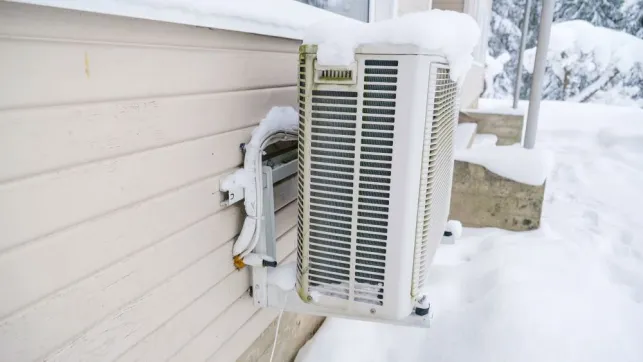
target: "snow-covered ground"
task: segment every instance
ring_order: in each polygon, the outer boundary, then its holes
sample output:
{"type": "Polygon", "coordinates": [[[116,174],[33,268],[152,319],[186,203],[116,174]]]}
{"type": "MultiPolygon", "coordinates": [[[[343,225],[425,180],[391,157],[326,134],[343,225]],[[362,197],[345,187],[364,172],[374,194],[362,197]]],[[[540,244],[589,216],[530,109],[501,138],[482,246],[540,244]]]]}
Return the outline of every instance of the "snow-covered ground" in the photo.
{"type": "MultiPolygon", "coordinates": [[[[438,250],[430,274],[431,296],[434,318],[432,328],[427,330],[329,318],[313,339],[300,352],[297,362],[429,362],[441,361],[470,362],[526,361],[543,362],[643,361],[643,237],[639,229],[643,224],[643,109],[544,101],[541,116],[538,145],[555,153],[555,164],[547,182],[542,228],[532,232],[516,233],[495,229],[466,229],[455,245],[443,245],[438,250]]],[[[503,104],[484,101],[483,107],[501,109],[503,104]]]]}

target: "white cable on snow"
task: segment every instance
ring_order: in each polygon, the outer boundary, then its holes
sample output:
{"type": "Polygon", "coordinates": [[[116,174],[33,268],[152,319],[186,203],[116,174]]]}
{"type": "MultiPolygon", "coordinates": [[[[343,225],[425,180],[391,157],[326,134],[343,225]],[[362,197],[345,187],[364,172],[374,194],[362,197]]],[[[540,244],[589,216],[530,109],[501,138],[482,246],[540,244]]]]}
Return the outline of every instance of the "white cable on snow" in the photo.
{"type": "Polygon", "coordinates": [[[288,296],[287,294],[284,301],[284,306],[281,308],[277,321],[274,340],[273,343],[272,349],[269,362],[273,362],[274,354],[275,354],[278,337],[281,319],[282,319],[286,304],[288,296]]]}

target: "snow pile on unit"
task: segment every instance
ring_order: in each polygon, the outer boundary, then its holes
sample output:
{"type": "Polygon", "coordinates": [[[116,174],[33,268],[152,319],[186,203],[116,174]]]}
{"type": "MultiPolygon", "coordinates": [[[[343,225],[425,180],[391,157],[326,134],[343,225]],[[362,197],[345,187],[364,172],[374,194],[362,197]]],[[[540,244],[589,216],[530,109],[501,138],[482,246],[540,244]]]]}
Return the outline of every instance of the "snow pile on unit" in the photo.
{"type": "Polygon", "coordinates": [[[450,64],[452,80],[457,80],[463,77],[471,66],[473,59],[472,52],[480,37],[480,30],[475,20],[469,15],[453,11],[432,10],[428,11],[412,13],[394,19],[372,23],[356,23],[348,20],[335,20],[328,22],[321,22],[309,28],[304,39],[305,44],[318,44],[317,59],[321,65],[332,66],[347,66],[354,61],[354,54],[357,47],[367,44],[396,44],[415,45],[425,49],[445,56],[450,64]]]}
{"type": "Polygon", "coordinates": [[[454,158],[458,161],[462,161],[480,165],[501,176],[522,183],[537,186],[543,184],[549,173],[553,162],[551,154],[539,149],[526,149],[517,145],[501,146],[464,149],[456,150],[454,158]]]}
{"type": "Polygon", "coordinates": [[[441,245],[429,270],[428,290],[433,313],[432,326],[429,330],[329,318],[313,338],[300,352],[296,362],[464,362],[518,361],[523,362],[570,362],[643,361],[643,240],[639,229],[643,214],[643,109],[556,102],[543,102],[538,146],[556,153],[556,162],[548,181],[542,224],[539,230],[518,233],[495,229],[464,229],[462,237],[452,245],[441,245]]]}

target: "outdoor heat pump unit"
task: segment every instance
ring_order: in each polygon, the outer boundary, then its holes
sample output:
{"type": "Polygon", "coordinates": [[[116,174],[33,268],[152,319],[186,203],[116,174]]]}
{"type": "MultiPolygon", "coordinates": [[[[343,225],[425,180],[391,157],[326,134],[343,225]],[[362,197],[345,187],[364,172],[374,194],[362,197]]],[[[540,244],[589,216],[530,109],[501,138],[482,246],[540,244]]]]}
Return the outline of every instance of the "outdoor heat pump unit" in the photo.
{"type": "MultiPolygon", "coordinates": [[[[459,106],[458,84],[452,80],[446,59],[415,46],[393,45],[367,45],[356,48],[354,64],[342,67],[327,67],[317,63],[317,46],[304,44],[300,49],[298,81],[299,120],[297,150],[297,241],[294,289],[287,291],[269,283],[269,274],[276,271],[263,266],[253,267],[253,296],[257,305],[275,307],[302,313],[379,321],[397,324],[428,326],[430,293],[426,289],[427,271],[447,226],[453,172],[454,134],[459,106]]],[[[255,250],[274,257],[276,246],[270,229],[267,236],[261,239],[255,250]]]]}
{"type": "Polygon", "coordinates": [[[453,138],[458,108],[458,86],[450,77],[445,58],[422,52],[420,48],[409,46],[364,46],[356,51],[356,62],[348,68],[323,67],[316,63],[316,46],[302,46],[300,53],[299,85],[298,196],[297,294],[311,307],[337,314],[379,319],[402,320],[416,314],[414,310],[426,296],[425,283],[428,268],[445,230],[449,209],[453,168],[453,138]]]}

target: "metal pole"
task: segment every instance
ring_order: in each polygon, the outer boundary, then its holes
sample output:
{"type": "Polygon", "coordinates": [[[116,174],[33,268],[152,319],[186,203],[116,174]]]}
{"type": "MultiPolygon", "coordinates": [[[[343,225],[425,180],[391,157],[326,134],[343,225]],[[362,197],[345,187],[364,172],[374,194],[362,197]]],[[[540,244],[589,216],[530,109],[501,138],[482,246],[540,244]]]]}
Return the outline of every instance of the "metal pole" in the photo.
{"type": "Polygon", "coordinates": [[[518,56],[518,63],[516,73],[516,77],[514,89],[513,102],[513,108],[516,109],[517,108],[520,95],[521,79],[523,63],[523,54],[525,50],[527,39],[531,6],[531,0],[525,0],[525,6],[523,16],[523,20],[521,40],[518,56]]]}
{"type": "Polygon", "coordinates": [[[542,10],[536,55],[530,94],[530,99],[526,122],[526,126],[524,143],[524,147],[529,149],[534,148],[538,126],[538,121],[542,91],[543,79],[546,66],[547,55],[553,18],[554,6],[554,0],[543,0],[543,6],[542,10]]]}

